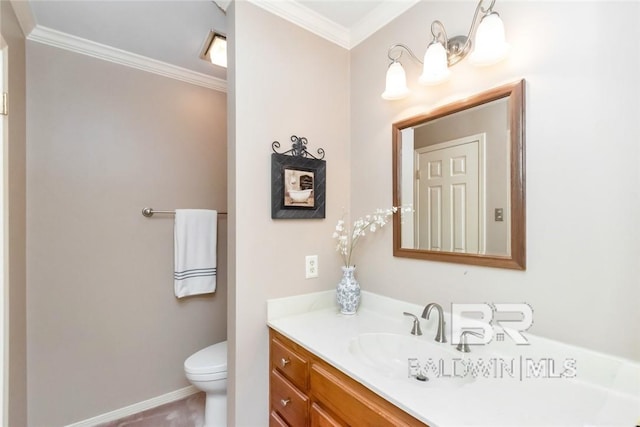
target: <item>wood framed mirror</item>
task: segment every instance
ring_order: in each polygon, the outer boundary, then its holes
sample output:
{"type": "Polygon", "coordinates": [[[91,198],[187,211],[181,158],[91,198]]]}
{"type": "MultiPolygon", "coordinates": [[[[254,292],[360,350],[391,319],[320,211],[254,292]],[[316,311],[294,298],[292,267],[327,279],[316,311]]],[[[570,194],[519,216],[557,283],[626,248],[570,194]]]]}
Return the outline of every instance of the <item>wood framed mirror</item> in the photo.
{"type": "Polygon", "coordinates": [[[428,113],[394,123],[392,129],[393,155],[393,206],[410,206],[414,209],[394,215],[393,232],[393,255],[400,257],[524,270],[526,266],[525,202],[525,80],[516,81],[438,108],[428,113]]]}

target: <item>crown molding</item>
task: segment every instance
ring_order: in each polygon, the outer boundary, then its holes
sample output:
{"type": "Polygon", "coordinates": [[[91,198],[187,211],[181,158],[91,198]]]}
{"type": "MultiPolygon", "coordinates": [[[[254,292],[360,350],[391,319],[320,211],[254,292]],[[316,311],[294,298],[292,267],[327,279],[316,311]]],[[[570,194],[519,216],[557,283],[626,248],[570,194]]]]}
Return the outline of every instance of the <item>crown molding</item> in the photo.
{"type": "Polygon", "coordinates": [[[36,26],[36,21],[30,6],[29,2],[25,0],[9,0],[12,6],[17,19],[25,37],[28,37],[32,31],[36,26]]]}
{"type": "Polygon", "coordinates": [[[364,17],[350,29],[342,26],[310,9],[297,0],[247,0],[251,3],[305,29],[342,47],[349,50],[358,45],[381,28],[421,1],[419,0],[400,0],[383,2],[364,17]]]}
{"type": "Polygon", "coordinates": [[[267,0],[247,0],[251,3],[269,12],[303,28],[340,46],[347,49],[350,49],[350,33],[348,29],[334,22],[294,0],[283,0],[279,1],[267,0]]]}
{"type": "Polygon", "coordinates": [[[421,0],[404,0],[400,1],[385,1],[375,8],[353,26],[350,32],[350,48],[355,47],[370,36],[419,2],[421,0]]]}
{"type": "Polygon", "coordinates": [[[232,0],[213,0],[213,1],[226,15],[226,12],[231,3],[232,0]]]}
{"type": "Polygon", "coordinates": [[[28,40],[60,48],[107,61],[181,81],[195,85],[223,92],[227,92],[227,84],[225,80],[153,59],[78,37],[42,26],[36,25],[27,38],[28,40]]]}

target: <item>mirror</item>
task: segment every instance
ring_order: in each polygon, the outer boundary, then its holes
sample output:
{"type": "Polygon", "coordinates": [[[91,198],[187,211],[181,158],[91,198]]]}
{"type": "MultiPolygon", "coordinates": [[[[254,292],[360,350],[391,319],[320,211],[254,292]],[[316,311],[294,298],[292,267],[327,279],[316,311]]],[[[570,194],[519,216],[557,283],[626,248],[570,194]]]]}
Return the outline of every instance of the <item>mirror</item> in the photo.
{"type": "Polygon", "coordinates": [[[393,256],[525,270],[525,158],[524,79],[438,108],[427,114],[410,118],[393,124],[393,192],[394,206],[412,206],[413,210],[394,215],[393,256]]]}

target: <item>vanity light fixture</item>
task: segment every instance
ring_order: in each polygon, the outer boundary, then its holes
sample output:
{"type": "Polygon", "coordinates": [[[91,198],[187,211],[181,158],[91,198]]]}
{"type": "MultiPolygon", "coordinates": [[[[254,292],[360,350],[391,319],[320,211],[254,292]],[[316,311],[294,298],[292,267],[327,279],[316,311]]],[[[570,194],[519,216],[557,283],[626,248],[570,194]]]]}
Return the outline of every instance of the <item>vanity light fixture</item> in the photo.
{"type": "Polygon", "coordinates": [[[394,100],[406,97],[409,93],[406,82],[406,74],[400,60],[404,49],[413,60],[423,65],[423,70],[418,82],[424,85],[435,85],[443,82],[449,78],[451,67],[459,62],[469,54],[469,60],[473,65],[482,66],[495,64],[506,57],[509,47],[505,39],[504,25],[497,12],[493,11],[495,0],[491,0],[489,7],[485,9],[482,5],[485,0],[479,0],[467,37],[463,35],[448,38],[444,25],[440,20],[433,21],[431,25],[431,31],[433,39],[427,48],[422,62],[410,48],[403,44],[395,44],[389,47],[388,52],[390,63],[386,76],[386,86],[381,98],[388,100],[394,100]],[[469,53],[473,45],[473,51],[469,53]]]}
{"type": "Polygon", "coordinates": [[[215,65],[226,68],[227,66],[227,47],[226,36],[211,30],[204,44],[203,49],[200,55],[200,58],[208,61],[215,65]]]}

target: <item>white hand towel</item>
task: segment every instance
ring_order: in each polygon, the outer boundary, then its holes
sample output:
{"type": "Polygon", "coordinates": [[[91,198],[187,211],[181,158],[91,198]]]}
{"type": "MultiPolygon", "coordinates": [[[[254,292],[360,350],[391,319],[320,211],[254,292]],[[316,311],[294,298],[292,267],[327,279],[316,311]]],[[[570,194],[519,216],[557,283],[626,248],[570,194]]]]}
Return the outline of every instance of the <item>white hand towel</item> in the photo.
{"type": "Polygon", "coordinates": [[[177,209],[175,217],[174,238],[174,286],[175,296],[180,298],[188,296],[215,292],[216,287],[217,259],[216,247],[217,241],[217,212],[211,210],[189,209],[177,209]]]}

